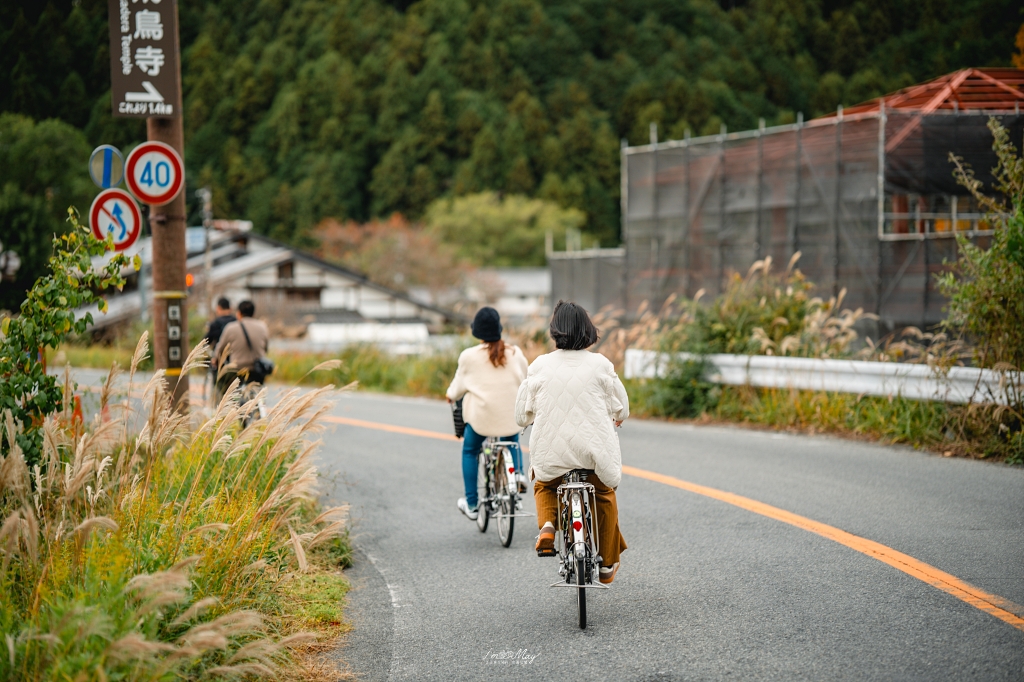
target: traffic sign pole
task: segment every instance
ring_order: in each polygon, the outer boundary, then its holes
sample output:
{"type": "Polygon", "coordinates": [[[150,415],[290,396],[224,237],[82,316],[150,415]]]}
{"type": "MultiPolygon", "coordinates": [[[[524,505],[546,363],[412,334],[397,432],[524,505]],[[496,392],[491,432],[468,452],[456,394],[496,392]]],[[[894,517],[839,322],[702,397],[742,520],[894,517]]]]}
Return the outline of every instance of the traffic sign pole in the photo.
{"type": "MultiPolygon", "coordinates": [[[[178,10],[178,0],[156,0],[139,2],[124,0],[107,0],[110,40],[112,116],[147,119],[148,140],[166,143],[176,151],[179,157],[184,158],[178,10]]],[[[154,366],[165,370],[177,405],[187,409],[188,378],[181,375],[181,368],[188,353],[188,319],[184,297],[186,289],[185,194],[182,186],[172,198],[149,194],[144,198],[133,188],[135,195],[150,205],[149,217],[151,236],[153,339],[154,366]]],[[[152,160],[155,183],[160,184],[165,176],[157,176],[159,161],[152,160]]]]}

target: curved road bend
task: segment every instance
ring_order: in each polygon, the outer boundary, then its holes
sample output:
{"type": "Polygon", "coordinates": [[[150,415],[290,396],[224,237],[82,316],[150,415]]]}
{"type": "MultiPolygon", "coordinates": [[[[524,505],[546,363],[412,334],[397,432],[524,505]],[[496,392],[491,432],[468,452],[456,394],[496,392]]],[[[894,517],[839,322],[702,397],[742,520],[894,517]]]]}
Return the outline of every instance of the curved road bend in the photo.
{"type": "MultiPolygon", "coordinates": [[[[493,528],[484,536],[454,508],[461,491],[458,442],[450,440],[450,412],[443,402],[352,393],[341,396],[320,455],[322,472],[334,481],[333,500],[352,502],[352,531],[358,553],[347,610],[355,628],[338,654],[365,680],[593,679],[598,680],[1024,680],[1024,521],[1024,469],[927,455],[910,450],[818,437],[629,420],[620,432],[624,463],[638,475],[625,475],[619,490],[621,525],[629,546],[613,590],[591,592],[588,630],[577,629],[572,592],[547,588],[556,578],[554,559],[538,559],[532,552],[536,526],[521,521],[510,549],[500,548],[493,528]],[[899,569],[868,555],[879,547],[897,556],[899,569]]],[[[83,375],[86,384],[102,379],[83,375]]]]}
{"type": "Polygon", "coordinates": [[[520,520],[511,548],[501,548],[493,528],[483,535],[454,508],[461,491],[458,442],[450,440],[450,412],[443,402],[353,393],[342,396],[321,453],[322,473],[335,477],[334,501],[352,502],[353,536],[361,559],[353,570],[349,614],[356,628],[338,654],[365,680],[597,679],[616,680],[802,679],[815,680],[1024,680],[1024,524],[1024,469],[927,455],[908,450],[827,438],[629,420],[620,433],[624,463],[637,469],[732,493],[884,545],[997,597],[1004,620],[858,550],[763,514],[654,480],[626,475],[619,489],[621,524],[629,546],[613,590],[590,593],[588,630],[577,629],[572,592],[547,588],[557,578],[555,560],[537,558],[531,549],[536,532],[532,519],[520,520]]]}

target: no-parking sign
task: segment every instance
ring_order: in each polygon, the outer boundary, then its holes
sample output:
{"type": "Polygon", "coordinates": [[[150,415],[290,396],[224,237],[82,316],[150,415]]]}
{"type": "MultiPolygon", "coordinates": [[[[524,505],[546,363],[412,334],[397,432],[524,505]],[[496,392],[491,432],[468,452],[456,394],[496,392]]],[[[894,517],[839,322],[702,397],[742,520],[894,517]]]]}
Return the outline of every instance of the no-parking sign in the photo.
{"type": "Polygon", "coordinates": [[[90,226],[93,234],[97,239],[105,240],[108,235],[112,235],[116,251],[122,251],[132,246],[141,232],[142,220],[141,213],[134,199],[124,190],[114,188],[105,190],[96,197],[90,209],[90,226]]]}
{"type": "Polygon", "coordinates": [[[181,190],[184,179],[183,163],[177,152],[170,146],[162,142],[148,141],[135,148],[128,156],[125,166],[127,184],[132,193],[142,202],[153,205],[162,205],[170,202],[181,190]]]}

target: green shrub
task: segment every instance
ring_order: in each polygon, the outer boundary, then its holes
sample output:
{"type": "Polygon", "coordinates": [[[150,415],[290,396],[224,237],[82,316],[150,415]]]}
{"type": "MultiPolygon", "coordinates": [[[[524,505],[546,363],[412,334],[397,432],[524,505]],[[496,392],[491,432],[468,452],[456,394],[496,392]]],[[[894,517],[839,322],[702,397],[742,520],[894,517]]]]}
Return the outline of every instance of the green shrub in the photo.
{"type": "Polygon", "coordinates": [[[959,180],[991,214],[989,219],[994,228],[989,248],[982,248],[971,243],[965,236],[957,233],[958,251],[957,267],[936,279],[942,293],[950,298],[946,328],[964,335],[971,341],[976,362],[980,367],[1024,369],[1024,240],[1024,160],[1010,141],[1008,131],[993,118],[989,122],[998,163],[993,173],[997,181],[996,188],[1006,200],[993,199],[981,193],[981,182],[975,179],[970,168],[951,155],[956,164],[959,180]]]}
{"type": "Polygon", "coordinates": [[[273,382],[300,383],[311,385],[347,385],[355,381],[361,389],[407,395],[442,397],[457,369],[458,351],[416,356],[396,355],[372,345],[352,345],[330,354],[271,351],[270,355],[276,364],[273,382]],[[333,370],[310,373],[314,366],[330,360],[340,360],[340,366],[333,370]]]}
{"type": "Polygon", "coordinates": [[[518,265],[545,265],[545,238],[549,234],[561,243],[565,241],[567,232],[580,229],[586,221],[586,213],[574,208],[562,208],[556,202],[516,195],[502,196],[494,192],[484,192],[477,194],[436,200],[427,208],[424,220],[427,232],[441,243],[456,246],[458,257],[466,262],[493,267],[504,267],[518,265]]]}
{"type": "Polygon", "coordinates": [[[791,259],[784,273],[773,274],[771,257],[755,262],[745,278],[735,273],[723,294],[707,305],[698,304],[703,292],[699,292],[693,301],[685,305],[677,319],[665,314],[660,344],[662,351],[683,351],[702,355],[716,353],[781,355],[828,358],[849,356],[857,336],[854,326],[860,319],[871,316],[860,310],[841,310],[845,290],[827,300],[810,295],[815,286],[795,266],[800,256],[799,251],[791,259]]]}
{"type": "MultiPolygon", "coordinates": [[[[130,263],[123,254],[116,254],[101,268],[93,270],[91,258],[113,250],[112,237],[104,241],[95,240],[89,229],[80,224],[74,209],[68,209],[71,228],[68,233],[53,238],[53,255],[49,260],[49,274],[37,280],[21,305],[19,316],[4,316],[0,322],[0,412],[9,411],[18,434],[12,434],[7,423],[0,424],[0,454],[7,451],[3,444],[15,437],[30,466],[40,458],[42,438],[39,428],[46,416],[62,408],[64,393],[54,376],[45,374],[44,363],[46,348],[55,349],[72,334],[83,334],[92,320],[90,313],[76,319],[75,309],[98,302],[101,312],[107,308],[99,293],[113,287],[120,289],[125,283],[119,272],[130,263]]],[[[137,256],[134,263],[137,270],[140,262],[137,256]]]]}
{"type": "Polygon", "coordinates": [[[960,437],[979,443],[984,453],[1005,456],[1008,461],[1024,462],[1024,389],[1012,379],[1024,368],[1024,159],[1010,140],[1009,132],[993,117],[988,124],[993,136],[993,147],[998,161],[993,173],[1000,198],[986,197],[972,170],[951,154],[957,178],[990,213],[988,218],[994,229],[988,248],[980,248],[958,233],[958,258],[954,269],[937,278],[939,289],[950,298],[945,328],[969,342],[975,365],[1005,373],[1006,405],[973,405],[956,410],[950,426],[960,437]]]}
{"type": "Polygon", "coordinates": [[[670,365],[664,379],[653,382],[647,404],[654,415],[675,418],[694,418],[716,407],[720,393],[719,387],[705,379],[711,365],[704,359],[699,360],[673,361],[670,365]]]}

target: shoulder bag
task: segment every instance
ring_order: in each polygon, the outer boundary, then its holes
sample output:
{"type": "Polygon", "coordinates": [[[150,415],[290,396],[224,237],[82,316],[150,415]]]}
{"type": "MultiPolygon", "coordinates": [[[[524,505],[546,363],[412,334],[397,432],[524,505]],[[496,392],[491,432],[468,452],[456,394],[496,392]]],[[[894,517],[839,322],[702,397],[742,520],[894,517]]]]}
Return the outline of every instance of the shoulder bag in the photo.
{"type": "MultiPolygon", "coordinates": [[[[274,363],[268,358],[261,354],[255,361],[250,371],[250,380],[259,383],[263,383],[266,377],[272,374],[275,368],[274,363]]],[[[248,334],[243,322],[239,319],[239,323],[241,327],[250,351],[255,352],[248,334]]]]}

